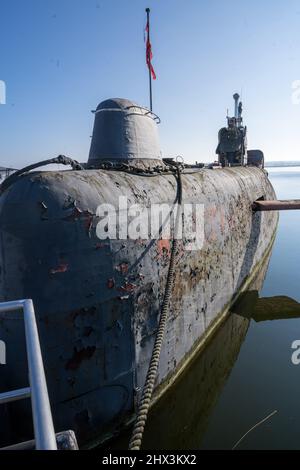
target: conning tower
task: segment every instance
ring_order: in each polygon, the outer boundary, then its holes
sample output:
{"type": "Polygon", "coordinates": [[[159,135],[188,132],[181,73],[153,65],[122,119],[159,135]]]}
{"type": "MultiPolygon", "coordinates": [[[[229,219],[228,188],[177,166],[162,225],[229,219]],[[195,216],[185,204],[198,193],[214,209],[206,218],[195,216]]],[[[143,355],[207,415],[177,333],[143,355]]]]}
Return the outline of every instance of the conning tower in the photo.
{"type": "Polygon", "coordinates": [[[243,126],[242,111],[242,104],[239,94],[235,93],[233,96],[235,102],[234,115],[233,117],[227,116],[227,127],[220,128],[218,135],[218,145],[216,151],[218,155],[219,164],[223,167],[228,166],[240,166],[245,164],[245,157],[247,144],[246,137],[247,127],[243,126]]]}
{"type": "Polygon", "coordinates": [[[100,166],[105,162],[113,163],[126,161],[137,162],[145,159],[149,165],[153,159],[153,164],[157,165],[162,160],[159,141],[157,125],[160,121],[158,117],[153,112],[126,99],[116,98],[106,100],[100,103],[94,112],[95,118],[92,138],[88,162],[88,167],[96,168],[100,166]]]}

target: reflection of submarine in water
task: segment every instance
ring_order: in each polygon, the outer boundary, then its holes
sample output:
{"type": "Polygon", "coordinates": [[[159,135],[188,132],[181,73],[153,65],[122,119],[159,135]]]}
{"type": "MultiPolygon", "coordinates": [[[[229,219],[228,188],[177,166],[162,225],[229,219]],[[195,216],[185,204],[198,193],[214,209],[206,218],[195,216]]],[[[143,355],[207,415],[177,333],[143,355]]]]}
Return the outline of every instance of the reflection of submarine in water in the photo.
{"type": "MultiPolygon", "coordinates": [[[[238,357],[239,351],[247,332],[249,320],[233,313],[225,321],[205,348],[182,375],[173,387],[169,389],[166,393],[153,407],[149,415],[143,441],[142,449],[195,449],[199,448],[203,436],[207,428],[210,416],[234,364],[238,357]]],[[[127,448],[129,437],[128,431],[114,441],[106,444],[105,449],[123,449],[127,448]]]]}
{"type": "Polygon", "coordinates": [[[290,297],[284,296],[262,297],[260,298],[257,290],[252,290],[241,294],[241,295],[231,309],[231,311],[246,318],[255,320],[256,322],[296,318],[300,318],[300,303],[290,297]]]}
{"type": "MultiPolygon", "coordinates": [[[[73,170],[28,173],[25,168],[8,177],[1,186],[0,207],[0,301],[32,297],[35,307],[54,421],[56,430],[74,429],[80,444],[101,440],[105,435],[118,431],[136,412],[149,364],[169,276],[170,259],[174,259],[174,271],[166,328],[154,390],[155,397],[161,396],[182,372],[201,345],[217,328],[226,316],[234,298],[260,269],[274,239],[277,222],[277,212],[252,212],[254,200],[275,200],[275,194],[266,172],[261,167],[263,162],[245,161],[237,144],[233,162],[232,152],[222,148],[222,157],[225,168],[209,169],[161,158],[157,132],[157,117],[148,110],[124,99],[111,99],[103,102],[96,109],[93,135],[88,163],[83,166],[65,158],[53,159],[50,163],[72,163],[73,170]],[[127,211],[119,207],[120,198],[126,198],[131,206],[138,204],[149,209],[154,204],[166,204],[173,209],[176,202],[201,205],[204,209],[204,242],[202,248],[192,251],[186,248],[191,241],[183,238],[174,243],[174,226],[169,237],[116,238],[110,232],[103,241],[98,238],[99,208],[108,205],[115,207],[119,226],[121,217],[127,211]]],[[[0,338],[6,342],[9,360],[0,376],[0,391],[26,387],[27,377],[23,329],[15,317],[0,322],[0,338]]],[[[29,406],[22,402],[6,406],[9,419],[17,423],[22,437],[31,438],[29,406]]],[[[229,124],[239,125],[238,117],[229,124]]]]}

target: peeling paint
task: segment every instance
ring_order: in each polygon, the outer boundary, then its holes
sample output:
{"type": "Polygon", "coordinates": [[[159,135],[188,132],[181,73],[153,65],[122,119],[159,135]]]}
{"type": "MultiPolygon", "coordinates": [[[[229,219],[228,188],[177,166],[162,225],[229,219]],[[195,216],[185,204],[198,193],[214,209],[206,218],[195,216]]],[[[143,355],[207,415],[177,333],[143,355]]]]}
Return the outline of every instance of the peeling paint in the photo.
{"type": "Polygon", "coordinates": [[[134,290],[137,286],[135,284],[128,282],[125,283],[125,284],[118,289],[119,290],[127,292],[131,292],[134,291],[134,290]]]}
{"type": "Polygon", "coordinates": [[[50,271],[50,274],[64,273],[65,272],[68,270],[68,264],[66,263],[63,263],[59,264],[56,268],[52,268],[50,271]]]}
{"type": "Polygon", "coordinates": [[[117,266],[116,267],[115,269],[122,274],[127,274],[129,266],[130,265],[126,262],[123,262],[117,266]]]}
{"type": "Polygon", "coordinates": [[[171,252],[170,241],[169,239],[161,239],[157,241],[157,244],[158,256],[162,256],[166,255],[169,257],[171,252]]]}

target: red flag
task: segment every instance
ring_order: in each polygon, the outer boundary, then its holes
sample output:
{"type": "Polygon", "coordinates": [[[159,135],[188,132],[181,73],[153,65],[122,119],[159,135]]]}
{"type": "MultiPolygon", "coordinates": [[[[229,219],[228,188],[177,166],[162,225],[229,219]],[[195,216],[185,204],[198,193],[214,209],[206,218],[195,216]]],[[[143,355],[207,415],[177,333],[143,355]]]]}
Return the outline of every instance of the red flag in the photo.
{"type": "Polygon", "coordinates": [[[156,79],[156,75],[153,67],[151,61],[153,56],[152,52],[152,48],[149,36],[149,20],[148,18],[147,23],[145,30],[147,34],[146,43],[146,62],[149,69],[151,73],[151,75],[154,81],[156,79]]]}

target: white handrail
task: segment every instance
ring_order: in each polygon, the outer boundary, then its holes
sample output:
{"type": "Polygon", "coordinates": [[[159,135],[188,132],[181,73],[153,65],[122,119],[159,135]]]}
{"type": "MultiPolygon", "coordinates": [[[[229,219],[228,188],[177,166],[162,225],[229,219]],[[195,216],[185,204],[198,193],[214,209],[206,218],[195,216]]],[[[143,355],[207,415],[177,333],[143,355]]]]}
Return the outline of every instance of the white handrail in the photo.
{"type": "Polygon", "coordinates": [[[30,387],[26,387],[28,388],[24,388],[6,392],[0,393],[0,404],[8,403],[13,401],[17,401],[23,399],[28,398],[31,396],[31,392],[30,387]]]}
{"type": "MultiPolygon", "coordinates": [[[[29,374],[30,389],[33,417],[34,432],[36,445],[36,449],[41,450],[57,450],[57,446],[50,405],[45,375],[41,352],[39,339],[35,316],[33,303],[31,299],[25,299],[0,303],[0,313],[3,312],[13,311],[22,309],[24,314],[26,345],[29,374]]],[[[17,399],[20,399],[19,395],[15,395],[17,399]]],[[[20,392],[18,389],[15,393],[20,392]]],[[[14,392],[7,392],[11,394],[14,392]]]]}

